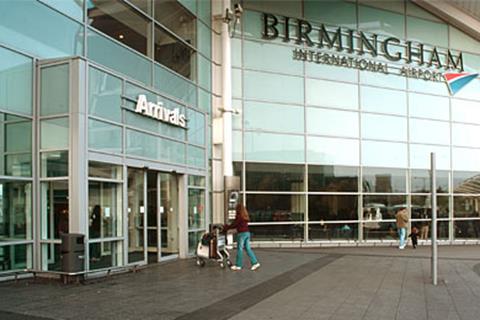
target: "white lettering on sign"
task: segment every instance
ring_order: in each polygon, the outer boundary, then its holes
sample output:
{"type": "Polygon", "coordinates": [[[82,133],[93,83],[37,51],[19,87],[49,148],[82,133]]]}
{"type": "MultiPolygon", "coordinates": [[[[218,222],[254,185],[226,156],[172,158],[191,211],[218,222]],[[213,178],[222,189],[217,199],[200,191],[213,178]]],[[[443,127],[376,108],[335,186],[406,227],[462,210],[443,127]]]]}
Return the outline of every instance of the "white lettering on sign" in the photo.
{"type": "Polygon", "coordinates": [[[179,108],[172,110],[164,107],[162,102],[154,103],[147,101],[146,95],[139,95],[138,98],[136,107],[135,112],[142,114],[149,117],[154,118],[163,122],[182,127],[182,128],[186,128],[186,119],[184,114],[180,114],[179,108]]]}

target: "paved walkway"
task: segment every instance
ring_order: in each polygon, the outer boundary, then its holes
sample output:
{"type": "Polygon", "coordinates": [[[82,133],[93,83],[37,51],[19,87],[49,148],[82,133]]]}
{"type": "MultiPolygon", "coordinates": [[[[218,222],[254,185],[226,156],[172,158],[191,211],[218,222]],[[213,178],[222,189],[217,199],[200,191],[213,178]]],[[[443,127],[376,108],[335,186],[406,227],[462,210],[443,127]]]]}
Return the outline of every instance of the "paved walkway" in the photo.
{"type": "Polygon", "coordinates": [[[451,319],[480,319],[480,246],[463,246],[458,247],[439,247],[439,283],[437,287],[431,285],[430,272],[429,247],[401,251],[393,247],[356,248],[280,249],[255,249],[256,253],[263,266],[257,271],[244,270],[239,272],[223,270],[212,262],[203,268],[195,267],[193,260],[182,260],[151,266],[137,273],[131,273],[94,281],[81,285],[69,285],[43,280],[0,283],[0,320],[19,319],[190,319],[286,319],[330,319],[334,320],[371,319],[430,319],[434,320],[451,319]]]}

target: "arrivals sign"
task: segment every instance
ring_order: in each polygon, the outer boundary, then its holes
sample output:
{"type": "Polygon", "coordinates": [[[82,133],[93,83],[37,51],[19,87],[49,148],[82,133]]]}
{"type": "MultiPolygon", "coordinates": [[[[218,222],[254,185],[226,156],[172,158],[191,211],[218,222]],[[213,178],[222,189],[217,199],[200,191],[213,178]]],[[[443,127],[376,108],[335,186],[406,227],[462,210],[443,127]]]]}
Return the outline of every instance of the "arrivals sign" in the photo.
{"type": "Polygon", "coordinates": [[[335,29],[327,28],[324,24],[314,23],[305,20],[267,13],[263,13],[263,32],[262,37],[267,40],[273,40],[281,37],[284,43],[294,42],[299,45],[306,45],[306,47],[293,49],[293,59],[308,62],[346,67],[386,74],[395,74],[407,77],[440,82],[444,82],[443,73],[447,70],[452,70],[456,72],[464,71],[462,52],[454,53],[447,49],[440,49],[434,46],[426,48],[422,43],[401,40],[395,37],[380,37],[376,34],[366,33],[360,31],[339,27],[335,29]],[[380,55],[392,62],[405,62],[400,66],[393,66],[387,62],[383,62],[373,59],[380,55]],[[295,34],[294,39],[291,34],[295,34]]]}
{"type": "Polygon", "coordinates": [[[139,95],[136,106],[135,112],[161,121],[166,123],[184,128],[186,128],[186,120],[185,115],[180,113],[178,108],[171,110],[163,106],[162,102],[153,103],[147,101],[146,95],[139,95]]]}

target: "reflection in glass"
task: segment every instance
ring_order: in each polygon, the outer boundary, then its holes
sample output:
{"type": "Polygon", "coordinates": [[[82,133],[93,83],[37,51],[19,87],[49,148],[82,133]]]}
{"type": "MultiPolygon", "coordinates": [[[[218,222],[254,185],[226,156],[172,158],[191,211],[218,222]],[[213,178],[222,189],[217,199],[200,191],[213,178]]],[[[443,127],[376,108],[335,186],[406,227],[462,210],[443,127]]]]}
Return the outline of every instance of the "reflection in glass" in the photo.
{"type": "Polygon", "coordinates": [[[456,220],[458,221],[454,221],[454,235],[455,239],[469,239],[476,238],[476,239],[480,238],[480,220],[456,220]]]}
{"type": "Polygon", "coordinates": [[[304,239],[304,224],[290,224],[286,225],[249,225],[249,229],[252,235],[252,241],[274,241],[279,240],[300,241],[304,239]]]}
{"type": "Polygon", "coordinates": [[[454,217],[467,218],[480,218],[480,197],[474,196],[466,197],[468,196],[454,196],[454,217]]]}
{"type": "Polygon", "coordinates": [[[179,40],[171,36],[160,27],[156,26],[155,29],[155,61],[160,63],[187,78],[193,80],[195,79],[195,52],[190,48],[179,40]]]}
{"type": "Polygon", "coordinates": [[[40,133],[41,137],[40,146],[41,149],[53,149],[68,148],[69,140],[69,121],[68,116],[64,118],[59,118],[44,120],[40,120],[40,133]]]}
{"type": "MultiPolygon", "coordinates": [[[[0,143],[0,175],[21,176],[31,176],[32,172],[32,121],[29,119],[11,115],[0,112],[0,135],[2,138],[2,143],[0,143]]],[[[0,106],[2,106],[0,100],[0,106]]]]}
{"type": "Polygon", "coordinates": [[[337,165],[349,165],[353,166],[359,164],[359,144],[358,140],[350,139],[329,138],[319,137],[307,137],[307,158],[309,163],[313,163],[337,165]]]}
{"type": "Polygon", "coordinates": [[[202,237],[204,231],[199,231],[195,232],[189,232],[188,235],[188,253],[191,255],[195,254],[197,247],[198,243],[202,237]]]}
{"type": "Polygon", "coordinates": [[[273,195],[263,194],[247,194],[246,202],[251,221],[256,222],[277,221],[281,222],[290,221],[303,221],[305,216],[305,195],[281,195],[277,194],[273,195]]]}
{"type": "Polygon", "coordinates": [[[116,183],[97,181],[89,181],[89,239],[113,237],[122,235],[122,183],[116,183]]]}
{"type": "Polygon", "coordinates": [[[188,180],[188,185],[190,186],[205,187],[205,177],[203,176],[189,175],[188,180]]]}
{"type": "Polygon", "coordinates": [[[192,14],[176,1],[170,0],[154,0],[155,14],[155,19],[188,43],[195,47],[196,45],[196,18],[192,14]]]}
{"type": "Polygon", "coordinates": [[[376,168],[363,168],[362,186],[364,192],[406,192],[406,171],[402,169],[376,168]]]}
{"type": "Polygon", "coordinates": [[[68,151],[58,151],[54,152],[41,152],[41,177],[64,177],[68,176],[68,151]]]}
{"type": "Polygon", "coordinates": [[[453,171],[453,193],[480,193],[480,174],[477,172],[469,172],[453,171]]]}
{"type": "Polygon", "coordinates": [[[358,169],[355,167],[333,166],[318,166],[310,165],[308,168],[308,191],[321,191],[344,192],[358,192],[358,169]]]}
{"type": "Polygon", "coordinates": [[[128,263],[144,260],[144,216],[145,212],[144,201],[144,170],[142,169],[128,168],[128,207],[127,211],[128,215],[127,219],[128,231],[128,263]]]}
{"type": "Polygon", "coordinates": [[[69,214],[68,210],[69,206],[68,193],[69,195],[68,182],[66,179],[65,181],[57,181],[41,182],[41,196],[40,200],[41,204],[41,219],[42,239],[60,239],[60,234],[69,232],[69,214]]]}
{"type": "Polygon", "coordinates": [[[40,99],[40,113],[42,116],[58,114],[64,114],[69,112],[69,64],[64,64],[41,68],[40,99]]]}
{"type": "Polygon", "coordinates": [[[363,198],[363,220],[382,220],[395,219],[395,214],[399,209],[407,207],[407,200],[405,195],[364,195],[363,198]]]}
{"type": "MultiPolygon", "coordinates": [[[[411,193],[427,193],[431,192],[431,179],[429,170],[411,170],[411,193]]],[[[448,193],[449,175],[449,171],[442,171],[436,170],[436,184],[438,193],[448,193]]]]}
{"type": "Polygon", "coordinates": [[[110,242],[106,242],[90,243],[89,246],[90,258],[89,262],[90,270],[106,268],[120,266],[122,265],[123,258],[122,241],[114,241],[110,242]]]}
{"type": "Polygon", "coordinates": [[[358,215],[357,211],[358,205],[358,197],[351,195],[308,195],[309,215],[309,221],[339,220],[358,220],[358,215]]]}
{"type": "Polygon", "coordinates": [[[304,191],[304,165],[275,164],[261,163],[246,163],[246,190],[251,191],[304,191]]]}
{"type": "Polygon", "coordinates": [[[196,229],[205,228],[205,190],[201,189],[195,189],[189,188],[188,193],[188,204],[189,208],[188,213],[188,223],[189,229],[196,229]]]}
{"type": "MultiPolygon", "coordinates": [[[[432,212],[431,207],[431,195],[427,196],[411,196],[411,219],[431,219],[432,212]]],[[[437,196],[437,218],[449,218],[449,196],[437,196]]]]}
{"type": "Polygon", "coordinates": [[[122,121],[121,113],[122,111],[121,107],[122,81],[118,78],[92,67],[89,68],[88,93],[88,104],[89,114],[118,122],[122,121]]]}
{"type": "Polygon", "coordinates": [[[103,178],[110,179],[122,179],[123,168],[119,165],[90,161],[89,164],[89,171],[88,173],[89,177],[103,178]]]}
{"type": "Polygon", "coordinates": [[[60,252],[60,244],[48,243],[42,243],[41,246],[42,271],[62,271],[62,264],[60,252]]]}
{"type": "Polygon", "coordinates": [[[318,224],[309,224],[309,240],[358,240],[358,224],[356,223],[329,224],[326,223],[322,223],[318,224]]]}
{"type": "Polygon", "coordinates": [[[14,240],[27,240],[32,238],[32,186],[31,182],[4,180],[0,180],[0,242],[14,240]]]}
{"type": "Polygon", "coordinates": [[[5,271],[32,268],[32,245],[26,244],[21,244],[17,245],[0,245],[0,257],[3,259],[0,259],[0,272],[5,271]]]}
{"type": "Polygon", "coordinates": [[[88,14],[88,22],[91,26],[143,54],[147,55],[147,48],[148,20],[127,5],[118,0],[106,1],[94,0],[87,6],[88,14]]]}
{"type": "Polygon", "coordinates": [[[385,142],[363,140],[361,144],[362,148],[362,163],[364,166],[381,167],[407,167],[407,156],[408,155],[407,144],[403,143],[385,142]]]}

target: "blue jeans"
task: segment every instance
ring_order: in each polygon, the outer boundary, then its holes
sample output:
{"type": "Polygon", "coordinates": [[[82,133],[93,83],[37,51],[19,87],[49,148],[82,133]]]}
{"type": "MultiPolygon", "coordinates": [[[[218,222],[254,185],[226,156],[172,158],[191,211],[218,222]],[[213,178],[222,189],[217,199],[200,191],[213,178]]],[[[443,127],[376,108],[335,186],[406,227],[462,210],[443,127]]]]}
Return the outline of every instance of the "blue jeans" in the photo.
{"type": "Polygon", "coordinates": [[[402,247],[405,245],[406,237],[406,228],[398,228],[398,233],[400,242],[399,246],[402,247]]]}
{"type": "Polygon", "coordinates": [[[250,259],[252,265],[256,264],[258,262],[256,257],[250,246],[250,232],[242,232],[237,234],[237,247],[236,266],[241,267],[243,266],[243,249],[245,248],[246,252],[250,259]]]}

